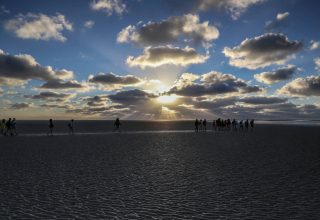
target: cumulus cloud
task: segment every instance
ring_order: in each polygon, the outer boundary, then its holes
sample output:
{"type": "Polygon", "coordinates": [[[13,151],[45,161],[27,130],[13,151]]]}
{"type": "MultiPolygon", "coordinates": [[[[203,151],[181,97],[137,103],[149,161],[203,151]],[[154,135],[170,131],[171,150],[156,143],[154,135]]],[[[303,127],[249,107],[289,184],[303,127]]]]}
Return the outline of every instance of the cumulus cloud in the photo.
{"type": "Polygon", "coordinates": [[[308,49],[312,50],[316,50],[320,48],[320,42],[318,41],[311,40],[310,43],[310,48],[308,49]]]}
{"type": "Polygon", "coordinates": [[[251,96],[249,97],[244,97],[237,100],[239,102],[240,102],[253,105],[265,105],[276,104],[285,103],[289,100],[287,98],[275,97],[257,96],[251,96]]]}
{"type": "Polygon", "coordinates": [[[248,85],[248,83],[241,79],[239,79],[234,76],[230,74],[225,74],[215,71],[214,71],[201,75],[200,82],[194,82],[196,78],[192,78],[192,75],[188,75],[187,79],[191,76],[191,80],[186,79],[182,80],[178,80],[176,85],[171,88],[168,93],[173,94],[196,97],[197,96],[215,95],[230,94],[240,94],[251,93],[262,92],[262,89],[257,86],[252,86],[248,85]],[[187,84],[183,84],[184,81],[187,84]]]}
{"type": "Polygon", "coordinates": [[[229,64],[233,66],[246,68],[250,69],[254,69],[261,68],[272,65],[281,65],[291,58],[297,52],[302,48],[302,43],[298,41],[290,41],[286,35],[280,34],[267,33],[267,34],[262,35],[251,39],[247,39],[241,42],[241,44],[233,48],[225,47],[223,52],[226,56],[230,58],[229,64]]]}
{"type": "Polygon", "coordinates": [[[196,64],[203,63],[209,58],[209,55],[201,55],[197,53],[195,49],[187,47],[181,48],[175,47],[168,45],[169,46],[149,47],[145,48],[142,55],[137,57],[129,56],[126,61],[129,66],[133,67],[138,66],[142,68],[149,67],[156,67],[168,64],[182,66],[187,66],[192,64],[196,64]]]}
{"type": "Polygon", "coordinates": [[[290,14],[289,12],[285,12],[283,13],[278,13],[276,17],[276,20],[274,21],[267,21],[265,27],[266,30],[270,31],[274,29],[278,29],[282,27],[286,24],[286,21],[288,17],[290,14]]]}
{"type": "Polygon", "coordinates": [[[78,91],[85,90],[85,91],[89,89],[89,88],[86,84],[82,83],[77,82],[79,81],[74,80],[66,81],[56,80],[52,80],[46,82],[39,87],[37,88],[41,89],[56,90],[54,89],[67,90],[76,90],[78,91]]]}
{"type": "Polygon", "coordinates": [[[315,68],[316,70],[320,70],[320,57],[318,57],[314,59],[315,65],[316,67],[315,68]]]}
{"type": "Polygon", "coordinates": [[[138,89],[134,89],[134,90],[121,91],[115,94],[110,95],[108,96],[110,100],[116,103],[124,104],[129,105],[139,105],[139,102],[144,101],[146,101],[157,97],[157,95],[143,91],[138,89]]]}
{"type": "Polygon", "coordinates": [[[97,95],[93,97],[89,97],[85,99],[87,101],[87,105],[90,106],[105,106],[107,104],[108,100],[109,100],[108,95],[97,95]]]}
{"type": "Polygon", "coordinates": [[[64,15],[58,13],[54,16],[50,16],[43,14],[37,14],[29,13],[25,15],[21,14],[17,15],[14,19],[9,20],[5,22],[5,28],[6,30],[14,33],[18,38],[27,39],[44,40],[46,41],[51,40],[55,40],[64,42],[68,39],[61,33],[65,30],[69,31],[73,31],[73,24],[66,19],[64,15]]]}
{"type": "Polygon", "coordinates": [[[140,83],[144,81],[143,80],[137,77],[132,75],[128,75],[122,76],[111,73],[100,73],[100,74],[93,76],[95,75],[90,75],[88,81],[88,82],[98,84],[102,86],[106,89],[119,89],[126,86],[135,86],[140,83]]]}
{"type": "Polygon", "coordinates": [[[28,108],[31,106],[29,103],[15,103],[11,105],[11,109],[15,109],[18,110],[28,108]]]}
{"type": "Polygon", "coordinates": [[[195,6],[197,10],[202,11],[206,11],[212,9],[224,9],[228,11],[231,15],[232,19],[237,20],[241,15],[243,13],[251,6],[254,5],[259,4],[266,1],[267,0],[196,0],[196,2],[195,6]]]}
{"type": "Polygon", "coordinates": [[[90,29],[94,26],[95,22],[91,20],[86,21],[84,23],[84,27],[90,29]]]}
{"type": "Polygon", "coordinates": [[[117,41],[120,43],[125,43],[132,42],[141,46],[156,46],[165,44],[169,44],[177,42],[182,39],[186,40],[186,39],[190,42],[197,43],[202,42],[203,44],[207,44],[212,41],[219,37],[219,33],[218,29],[214,26],[209,24],[209,22],[207,21],[201,23],[198,15],[188,14],[186,15],[169,17],[168,19],[158,22],[149,22],[138,27],[133,25],[131,25],[125,28],[118,34],[117,41]]]}
{"type": "Polygon", "coordinates": [[[297,68],[293,66],[290,66],[282,68],[272,71],[259,73],[260,74],[255,74],[254,77],[257,81],[267,84],[271,84],[279,82],[285,80],[291,79],[293,76],[297,68]]]}
{"type": "Polygon", "coordinates": [[[294,80],[288,83],[280,89],[279,88],[278,93],[293,96],[320,96],[320,76],[316,76],[312,75],[304,78],[301,77],[294,80]]]}
{"type": "Polygon", "coordinates": [[[127,11],[126,8],[126,4],[125,4],[120,0],[93,0],[90,5],[90,6],[92,10],[101,11],[105,12],[108,16],[110,16],[114,13],[121,15],[127,11]]]}
{"type": "Polygon", "coordinates": [[[34,95],[26,95],[23,97],[28,98],[39,100],[53,101],[57,102],[61,102],[65,101],[73,96],[72,94],[61,93],[51,92],[41,92],[41,93],[34,95]]]}

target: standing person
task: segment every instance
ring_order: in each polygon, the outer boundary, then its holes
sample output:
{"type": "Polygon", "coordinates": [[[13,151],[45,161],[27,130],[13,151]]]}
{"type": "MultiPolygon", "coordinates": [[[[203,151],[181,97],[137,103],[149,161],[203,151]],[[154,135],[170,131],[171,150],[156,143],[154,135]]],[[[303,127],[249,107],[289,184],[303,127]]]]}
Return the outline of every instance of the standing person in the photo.
{"type": "Polygon", "coordinates": [[[0,130],[1,134],[5,135],[4,134],[6,129],[6,123],[5,119],[2,119],[1,123],[0,124],[0,130]]]}
{"type": "Polygon", "coordinates": [[[10,117],[8,121],[6,121],[5,126],[6,128],[5,129],[4,136],[7,136],[7,133],[11,132],[10,133],[12,136],[11,125],[11,119],[10,117]]]}
{"type": "Polygon", "coordinates": [[[239,123],[239,126],[242,131],[243,129],[243,121],[242,119],[239,123]]]}
{"type": "Polygon", "coordinates": [[[11,122],[11,131],[13,135],[18,135],[16,128],[16,120],[14,117],[13,120],[11,122]]]}
{"type": "Polygon", "coordinates": [[[250,122],[251,132],[253,130],[254,126],[254,120],[253,118],[250,122]]]}
{"type": "Polygon", "coordinates": [[[200,119],[199,122],[199,129],[201,132],[202,128],[202,122],[203,124],[202,119],[200,119]]]}
{"type": "Polygon", "coordinates": [[[54,126],[53,121],[52,119],[49,119],[49,125],[48,123],[49,131],[48,130],[47,135],[51,134],[52,137],[53,135],[53,130],[54,126]]]}
{"type": "Polygon", "coordinates": [[[121,124],[119,118],[116,118],[115,123],[114,121],[114,126],[117,127],[113,130],[116,131],[120,132],[120,128],[121,124]]]}
{"type": "Polygon", "coordinates": [[[245,126],[247,132],[248,131],[249,125],[249,121],[248,118],[245,122],[245,126]]]}
{"type": "Polygon", "coordinates": [[[199,130],[199,122],[197,118],[195,121],[195,131],[198,132],[199,130]]]}
{"type": "Polygon", "coordinates": [[[69,134],[72,134],[73,136],[74,132],[74,119],[71,119],[69,123],[68,122],[69,134]]]}
{"type": "Polygon", "coordinates": [[[216,123],[216,119],[215,121],[214,118],[212,124],[213,130],[216,130],[216,125],[217,127],[216,123]]]}
{"type": "Polygon", "coordinates": [[[206,128],[207,122],[205,118],[203,121],[203,130],[206,131],[206,128]]]}

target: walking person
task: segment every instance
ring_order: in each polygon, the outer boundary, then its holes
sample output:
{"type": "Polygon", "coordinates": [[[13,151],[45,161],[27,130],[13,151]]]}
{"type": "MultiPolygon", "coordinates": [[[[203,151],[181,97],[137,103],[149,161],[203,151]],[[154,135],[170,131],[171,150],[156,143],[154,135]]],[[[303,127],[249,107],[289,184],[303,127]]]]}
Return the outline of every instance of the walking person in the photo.
{"type": "Polygon", "coordinates": [[[253,118],[250,122],[251,131],[253,131],[254,125],[254,120],[253,118]]]}
{"type": "Polygon", "coordinates": [[[6,120],[5,126],[6,128],[5,129],[4,136],[7,136],[7,133],[11,133],[9,134],[12,135],[11,126],[11,118],[9,118],[7,122],[6,120]]]}
{"type": "Polygon", "coordinates": [[[115,122],[114,123],[115,129],[112,131],[116,131],[120,132],[121,130],[120,129],[121,123],[119,119],[120,118],[116,118],[115,122]]]}
{"type": "Polygon", "coordinates": [[[48,123],[49,131],[47,133],[48,136],[50,134],[52,137],[53,135],[53,127],[54,129],[53,119],[49,119],[49,125],[48,123]]]}
{"type": "Polygon", "coordinates": [[[13,135],[18,135],[16,127],[16,120],[14,117],[13,120],[11,122],[11,131],[13,135]]]}
{"type": "Polygon", "coordinates": [[[1,119],[3,120],[0,122],[0,130],[1,134],[5,135],[4,134],[6,129],[6,123],[5,119],[1,119]]]}
{"type": "Polygon", "coordinates": [[[69,134],[73,135],[74,133],[74,119],[71,119],[69,123],[68,122],[69,134]]]}
{"type": "Polygon", "coordinates": [[[198,132],[199,130],[199,122],[197,118],[195,121],[195,125],[194,123],[195,127],[195,132],[198,132]]]}
{"type": "Polygon", "coordinates": [[[213,118],[212,124],[213,130],[215,130],[216,132],[217,128],[216,120],[214,120],[213,118]]]}
{"type": "Polygon", "coordinates": [[[206,127],[207,123],[206,119],[204,119],[202,125],[203,123],[203,130],[206,131],[206,127]]]}
{"type": "Polygon", "coordinates": [[[246,131],[248,131],[249,125],[249,121],[248,118],[245,122],[245,127],[246,131]]]}

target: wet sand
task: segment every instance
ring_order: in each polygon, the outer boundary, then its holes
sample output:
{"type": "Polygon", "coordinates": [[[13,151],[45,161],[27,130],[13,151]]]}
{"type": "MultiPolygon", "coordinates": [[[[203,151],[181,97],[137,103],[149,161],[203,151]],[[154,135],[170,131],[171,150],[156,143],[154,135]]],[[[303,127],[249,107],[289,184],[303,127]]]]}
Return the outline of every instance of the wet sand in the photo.
{"type": "Polygon", "coordinates": [[[191,131],[181,132],[130,132],[93,135],[87,134],[70,136],[62,135],[52,137],[31,135],[23,137],[23,134],[40,132],[23,130],[21,137],[0,137],[0,219],[94,219],[98,218],[103,219],[320,219],[320,127],[306,126],[292,126],[260,125],[252,132],[207,132],[195,133],[191,131]]]}

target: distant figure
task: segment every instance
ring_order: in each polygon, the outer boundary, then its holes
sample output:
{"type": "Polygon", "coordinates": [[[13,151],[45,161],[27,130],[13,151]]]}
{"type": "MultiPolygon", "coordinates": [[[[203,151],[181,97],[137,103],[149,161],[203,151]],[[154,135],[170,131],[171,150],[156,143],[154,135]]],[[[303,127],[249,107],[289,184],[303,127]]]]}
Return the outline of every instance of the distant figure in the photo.
{"type": "Polygon", "coordinates": [[[6,129],[6,123],[5,119],[1,119],[3,120],[0,122],[0,130],[1,134],[5,135],[4,134],[6,129]]]}
{"type": "Polygon", "coordinates": [[[49,125],[48,123],[49,130],[47,134],[47,135],[51,134],[52,137],[53,135],[53,130],[54,126],[53,121],[52,119],[49,119],[49,125]]]}
{"type": "Polygon", "coordinates": [[[212,124],[213,130],[216,130],[217,126],[216,124],[216,120],[213,120],[212,124]]]}
{"type": "Polygon", "coordinates": [[[13,120],[11,122],[11,131],[12,135],[18,135],[16,127],[16,120],[14,117],[13,120]]]}
{"type": "Polygon", "coordinates": [[[247,132],[248,131],[249,125],[249,121],[248,118],[245,122],[245,126],[247,132]]]}
{"type": "Polygon", "coordinates": [[[237,123],[235,119],[233,119],[231,123],[232,123],[232,126],[233,130],[237,130],[237,123]]]}
{"type": "Polygon", "coordinates": [[[10,117],[8,121],[6,121],[5,126],[6,128],[5,129],[4,136],[7,136],[7,133],[10,133],[11,137],[13,134],[12,135],[11,124],[12,126],[11,122],[11,118],[10,117]]]}
{"type": "Polygon", "coordinates": [[[199,130],[199,122],[197,118],[195,121],[195,132],[198,132],[199,130]]]}
{"type": "Polygon", "coordinates": [[[69,134],[72,134],[73,136],[74,132],[74,119],[71,119],[69,123],[68,122],[69,134]]]}
{"type": "Polygon", "coordinates": [[[239,123],[239,126],[242,131],[243,129],[243,121],[242,119],[239,123]]]}
{"type": "Polygon", "coordinates": [[[206,131],[206,127],[207,123],[206,119],[204,119],[202,125],[203,123],[203,130],[206,131]]]}
{"type": "Polygon", "coordinates": [[[250,125],[252,131],[254,127],[254,120],[253,118],[250,122],[250,125]]]}
{"type": "Polygon", "coordinates": [[[199,121],[199,129],[201,132],[202,128],[203,123],[201,118],[199,121]]]}
{"type": "Polygon", "coordinates": [[[120,128],[121,124],[119,118],[116,118],[115,122],[114,123],[115,129],[112,131],[116,131],[120,132],[120,128]]]}

